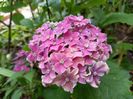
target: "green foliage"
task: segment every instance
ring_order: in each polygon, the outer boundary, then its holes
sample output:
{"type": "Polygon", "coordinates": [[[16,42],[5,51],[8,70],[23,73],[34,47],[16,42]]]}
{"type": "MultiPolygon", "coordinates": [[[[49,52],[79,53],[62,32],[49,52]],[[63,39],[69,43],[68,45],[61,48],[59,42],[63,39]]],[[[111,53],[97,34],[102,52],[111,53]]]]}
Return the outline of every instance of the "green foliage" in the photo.
{"type": "Polygon", "coordinates": [[[117,49],[122,50],[126,52],[129,50],[133,50],[133,44],[128,43],[124,43],[120,42],[121,43],[116,44],[117,49]]]}
{"type": "Polygon", "coordinates": [[[129,25],[133,25],[133,14],[120,13],[116,12],[118,13],[110,13],[104,17],[101,21],[100,26],[103,27],[104,27],[113,23],[125,23],[129,25]]]}
{"type": "Polygon", "coordinates": [[[32,69],[32,70],[24,75],[24,78],[31,83],[32,83],[35,72],[36,71],[32,69]]]}
{"type": "Polygon", "coordinates": [[[21,13],[16,13],[14,14],[12,19],[15,24],[20,24],[20,21],[25,18],[24,17],[21,13]]]}
{"type": "Polygon", "coordinates": [[[5,4],[2,4],[6,6],[2,6],[2,5],[1,3],[0,10],[2,12],[7,13],[18,9],[19,8],[26,6],[24,2],[20,0],[16,2],[14,2],[14,3],[11,7],[10,3],[11,4],[10,2],[5,2],[5,4]]]}
{"type": "Polygon", "coordinates": [[[30,50],[27,44],[26,44],[23,46],[23,50],[28,51],[30,50]]]}
{"type": "Polygon", "coordinates": [[[33,23],[30,19],[24,19],[20,21],[20,24],[28,28],[34,28],[33,23]]]}
{"type": "Polygon", "coordinates": [[[108,0],[86,0],[88,1],[84,1],[86,2],[82,4],[78,7],[77,7],[79,10],[80,11],[83,9],[87,8],[88,9],[102,5],[106,4],[106,1],[108,0]]]}
{"type": "MultiPolygon", "coordinates": [[[[2,15],[0,15],[0,98],[5,99],[18,99],[22,98],[43,99],[98,99],[132,99],[133,97],[129,89],[131,84],[128,79],[129,79],[128,71],[133,69],[132,57],[128,56],[129,51],[133,51],[133,44],[130,43],[128,39],[129,37],[132,38],[132,36],[129,31],[131,27],[132,31],[133,21],[133,8],[132,1],[128,0],[48,0],[48,5],[46,4],[46,0],[1,0],[0,3],[0,14],[6,13],[10,19],[10,13],[13,12],[11,21],[14,23],[11,27],[11,52],[7,53],[8,48],[9,34],[9,27],[10,27],[8,23],[4,24],[5,17],[2,15]],[[27,45],[34,32],[36,28],[40,27],[44,22],[49,21],[57,21],[61,20],[66,16],[71,14],[78,15],[82,15],[87,18],[91,18],[92,23],[100,27],[104,33],[108,33],[108,42],[113,46],[113,52],[108,63],[110,67],[110,73],[103,77],[99,88],[95,89],[88,85],[82,85],[78,84],[74,90],[74,93],[72,94],[66,92],[61,88],[54,86],[43,87],[41,83],[41,76],[40,72],[36,66],[34,67],[27,73],[23,71],[21,72],[14,72],[11,70],[13,66],[13,58],[19,49],[21,48],[26,51],[29,51],[28,45],[27,45]],[[128,30],[124,31],[126,37],[120,39],[114,34],[117,33],[116,25],[118,25],[117,29],[122,30],[119,26],[124,25],[124,30],[127,26],[128,30]],[[31,8],[29,13],[32,13],[32,17],[25,19],[25,15],[24,17],[19,10],[23,7],[31,8]],[[131,61],[129,60],[131,57],[131,61]],[[11,2],[12,1],[12,5],[11,2]]],[[[119,36],[123,35],[122,32],[119,32],[119,36]]]]}
{"type": "Polygon", "coordinates": [[[3,16],[0,16],[0,20],[4,19],[3,18],[3,16]]]}
{"type": "Polygon", "coordinates": [[[8,99],[8,97],[12,92],[15,88],[16,87],[8,87],[10,88],[6,89],[5,96],[4,95],[3,99],[8,99]]]}
{"type": "Polygon", "coordinates": [[[30,72],[26,73],[24,71],[20,72],[13,73],[11,76],[9,76],[8,80],[5,82],[3,86],[4,86],[6,87],[2,88],[2,90],[6,90],[5,94],[4,99],[6,99],[10,97],[12,98],[10,99],[21,99],[19,98],[23,95],[22,94],[26,93],[28,96],[28,94],[27,90],[31,90],[31,88],[33,84],[32,85],[33,81],[33,77],[35,76],[35,70],[31,70],[30,72]],[[10,85],[10,86],[7,85],[11,84],[10,85]],[[26,91],[25,89],[26,87],[26,91]],[[24,87],[21,87],[22,86],[24,87]],[[20,88],[17,88],[18,87],[20,88]]]}
{"type": "Polygon", "coordinates": [[[74,92],[74,99],[132,99],[133,97],[129,91],[129,89],[130,83],[128,79],[129,77],[127,71],[123,70],[118,67],[116,63],[112,62],[109,61],[108,63],[110,67],[110,70],[109,74],[104,77],[103,78],[101,82],[101,84],[99,88],[97,89],[95,89],[91,87],[88,85],[78,85],[74,92]]]}
{"type": "Polygon", "coordinates": [[[20,99],[20,98],[22,95],[22,89],[20,87],[19,89],[15,90],[11,98],[12,99],[20,99]]]}
{"type": "Polygon", "coordinates": [[[49,87],[44,89],[44,98],[47,99],[70,99],[70,93],[64,92],[63,89],[60,88],[56,86],[51,86],[49,87]]]}
{"type": "Polygon", "coordinates": [[[4,68],[0,68],[0,75],[6,76],[7,77],[11,77],[12,76],[14,72],[10,70],[4,68]]]}

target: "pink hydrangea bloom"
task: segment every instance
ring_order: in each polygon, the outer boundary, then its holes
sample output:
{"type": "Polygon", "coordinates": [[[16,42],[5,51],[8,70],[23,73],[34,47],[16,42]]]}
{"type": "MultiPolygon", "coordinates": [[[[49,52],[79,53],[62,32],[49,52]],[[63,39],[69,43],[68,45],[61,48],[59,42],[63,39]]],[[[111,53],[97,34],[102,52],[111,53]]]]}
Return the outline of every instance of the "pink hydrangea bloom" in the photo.
{"type": "Polygon", "coordinates": [[[62,88],[66,91],[70,91],[72,94],[73,90],[73,89],[76,85],[79,77],[80,76],[76,74],[78,74],[78,69],[75,69],[71,70],[68,68],[65,72],[60,75],[59,75],[54,79],[53,83],[57,85],[58,86],[64,87],[62,88]]]}
{"type": "Polygon", "coordinates": [[[89,84],[90,82],[90,85],[96,88],[97,88],[100,83],[100,77],[101,77],[106,73],[108,73],[109,69],[109,68],[105,62],[101,61],[98,62],[91,67],[88,67],[89,71],[89,73],[86,77],[86,80],[89,84]]]}
{"type": "Polygon", "coordinates": [[[27,72],[31,69],[25,65],[14,65],[16,66],[12,69],[16,72],[25,71],[27,72]]]}
{"type": "Polygon", "coordinates": [[[42,74],[42,83],[44,86],[56,84],[56,85],[61,87],[66,91],[68,91],[72,93],[74,88],[77,84],[78,83],[85,84],[89,84],[93,87],[98,87],[99,83],[100,85],[100,80],[103,75],[109,71],[108,64],[107,66],[106,61],[109,57],[111,51],[111,47],[107,42],[107,35],[101,32],[101,30],[97,27],[91,24],[90,20],[86,19],[82,16],[75,16],[71,15],[66,17],[65,17],[63,21],[58,22],[54,23],[52,22],[48,22],[44,24],[39,28],[38,28],[29,43],[29,47],[31,50],[27,56],[27,60],[31,63],[38,63],[39,65],[39,69],[41,70],[42,74]]]}
{"type": "Polygon", "coordinates": [[[25,63],[26,65],[26,60],[25,60],[28,54],[28,52],[23,51],[25,50],[20,50],[17,54],[15,58],[14,59],[14,63],[15,65],[13,69],[15,72],[25,71],[26,72],[30,71],[30,67],[26,66],[25,63]]]}
{"type": "Polygon", "coordinates": [[[52,56],[51,59],[51,61],[54,65],[54,69],[56,73],[61,74],[65,72],[67,68],[71,66],[72,64],[72,59],[68,57],[65,57],[67,56],[63,53],[60,53],[56,54],[58,53],[54,53],[50,56],[52,56]]]}

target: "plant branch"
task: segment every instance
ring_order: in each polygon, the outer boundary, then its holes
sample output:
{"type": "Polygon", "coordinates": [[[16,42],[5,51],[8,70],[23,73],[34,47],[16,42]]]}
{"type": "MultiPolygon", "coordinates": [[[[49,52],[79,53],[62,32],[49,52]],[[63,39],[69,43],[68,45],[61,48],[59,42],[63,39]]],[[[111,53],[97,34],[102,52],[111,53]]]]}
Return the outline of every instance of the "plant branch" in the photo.
{"type": "MultiPolygon", "coordinates": [[[[10,16],[8,28],[8,53],[10,53],[11,43],[11,33],[12,21],[12,16],[13,14],[11,10],[10,15],[10,16]]],[[[10,1],[10,6],[14,5],[13,4],[13,0],[10,1]]]]}
{"type": "Polygon", "coordinates": [[[48,1],[49,0],[46,0],[47,10],[49,21],[51,21],[50,12],[48,1]]]}
{"type": "Polygon", "coordinates": [[[32,8],[31,3],[29,3],[30,10],[32,15],[33,20],[35,20],[35,18],[32,8]]]}
{"type": "Polygon", "coordinates": [[[123,59],[123,54],[124,56],[123,50],[120,54],[120,55],[118,59],[118,65],[120,66],[121,63],[123,59]]]}
{"type": "Polygon", "coordinates": [[[0,20],[0,24],[1,23],[6,26],[8,27],[8,26],[5,22],[0,20]]]}

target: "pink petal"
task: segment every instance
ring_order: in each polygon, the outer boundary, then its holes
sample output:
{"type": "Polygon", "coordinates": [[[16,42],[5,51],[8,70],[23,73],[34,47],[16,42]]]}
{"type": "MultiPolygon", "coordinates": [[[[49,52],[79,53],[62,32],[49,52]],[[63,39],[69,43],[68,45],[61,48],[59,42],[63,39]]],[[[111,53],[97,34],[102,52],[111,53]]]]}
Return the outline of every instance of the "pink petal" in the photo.
{"type": "Polygon", "coordinates": [[[70,92],[72,93],[73,91],[74,86],[73,85],[71,82],[66,83],[64,86],[62,86],[65,91],[70,92]]]}
{"type": "Polygon", "coordinates": [[[81,57],[77,57],[73,59],[73,64],[74,62],[73,67],[77,67],[79,63],[80,64],[83,66],[84,66],[84,59],[81,57]]]}
{"type": "Polygon", "coordinates": [[[83,57],[83,56],[82,52],[73,52],[73,58],[78,57],[83,57]]]}
{"type": "Polygon", "coordinates": [[[44,62],[40,62],[39,65],[40,70],[41,69],[44,68],[44,62]]]}
{"type": "Polygon", "coordinates": [[[71,74],[75,75],[80,71],[78,70],[80,69],[76,68],[72,70],[71,73],[71,74]]]}
{"type": "Polygon", "coordinates": [[[54,67],[56,73],[57,72],[59,74],[60,74],[64,73],[66,69],[65,68],[64,66],[58,63],[56,63],[54,67]]]}
{"type": "Polygon", "coordinates": [[[52,83],[53,80],[51,79],[49,75],[45,75],[43,76],[42,77],[42,82],[48,84],[48,83],[52,83]]]}
{"type": "Polygon", "coordinates": [[[98,88],[98,86],[95,81],[93,81],[89,84],[93,87],[96,88],[98,88]]]}
{"type": "Polygon", "coordinates": [[[78,82],[82,84],[86,84],[86,80],[84,78],[80,78],[79,76],[78,82]]]}
{"type": "Polygon", "coordinates": [[[52,77],[52,79],[56,78],[56,77],[55,73],[51,71],[49,75],[51,79],[52,77]]]}
{"type": "Polygon", "coordinates": [[[95,63],[95,60],[91,58],[88,56],[86,56],[85,59],[85,64],[87,65],[91,65],[95,63]]]}

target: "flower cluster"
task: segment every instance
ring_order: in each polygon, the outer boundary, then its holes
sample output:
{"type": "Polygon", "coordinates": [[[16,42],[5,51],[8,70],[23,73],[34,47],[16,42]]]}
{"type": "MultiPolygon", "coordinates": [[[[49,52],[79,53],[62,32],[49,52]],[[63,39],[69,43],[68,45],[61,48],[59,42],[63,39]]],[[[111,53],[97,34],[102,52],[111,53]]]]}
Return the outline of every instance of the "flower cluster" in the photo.
{"type": "Polygon", "coordinates": [[[27,60],[25,60],[28,54],[29,53],[22,50],[20,50],[17,54],[15,58],[14,59],[14,63],[15,65],[13,69],[16,73],[17,72],[23,71],[27,72],[31,69],[29,67],[25,65],[27,63],[25,61],[27,60]]]}
{"type": "Polygon", "coordinates": [[[27,60],[31,63],[35,63],[37,62],[42,73],[42,84],[45,86],[55,84],[62,87],[65,91],[68,91],[72,93],[75,86],[79,83],[83,84],[87,84],[87,83],[96,88],[97,88],[100,83],[100,79],[103,75],[109,71],[108,64],[107,66],[106,61],[109,57],[109,55],[111,51],[111,46],[107,44],[107,38],[106,34],[102,33],[100,29],[96,26],[92,25],[89,19],[85,19],[81,16],[75,16],[72,15],[65,17],[63,21],[57,22],[59,23],[48,22],[42,25],[42,27],[38,28],[32,39],[29,43],[29,47],[31,50],[30,54],[27,56],[27,60]]]}

